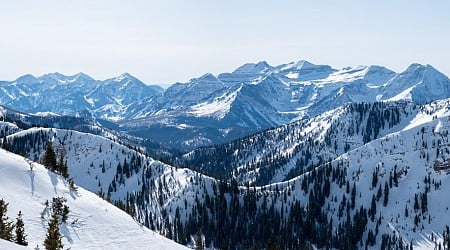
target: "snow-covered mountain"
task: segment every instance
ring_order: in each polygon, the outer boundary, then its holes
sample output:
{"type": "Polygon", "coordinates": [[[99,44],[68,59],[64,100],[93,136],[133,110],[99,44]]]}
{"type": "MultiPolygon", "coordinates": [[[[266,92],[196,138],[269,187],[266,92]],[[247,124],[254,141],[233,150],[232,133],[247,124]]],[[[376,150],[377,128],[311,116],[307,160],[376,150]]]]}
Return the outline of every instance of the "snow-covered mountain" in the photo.
{"type": "Polygon", "coordinates": [[[148,86],[136,78],[129,74],[125,73],[117,77],[101,81],[92,78],[82,73],[71,76],[67,76],[57,73],[51,73],[39,77],[35,77],[31,75],[26,75],[10,82],[0,82],[0,103],[20,111],[30,113],[47,112],[51,112],[63,115],[75,115],[80,112],[87,111],[93,114],[98,118],[105,118],[113,120],[117,120],[126,118],[126,112],[127,107],[138,100],[154,97],[160,95],[163,89],[157,86],[148,86]]]}
{"type": "Polygon", "coordinates": [[[265,62],[245,64],[231,73],[220,74],[216,77],[210,74],[192,80],[186,84],[177,84],[169,87],[163,95],[149,102],[145,102],[133,111],[140,110],[134,120],[121,121],[121,128],[134,134],[145,134],[149,137],[164,141],[173,146],[186,149],[209,144],[216,144],[307,117],[312,117],[323,112],[336,108],[346,103],[406,100],[419,104],[450,97],[450,79],[429,65],[412,64],[408,69],[399,74],[380,66],[361,66],[337,70],[325,65],[315,65],[305,61],[301,61],[277,66],[271,66],[265,62]]]}
{"type": "Polygon", "coordinates": [[[299,249],[313,245],[320,248],[330,246],[339,249],[363,248],[367,245],[369,249],[396,248],[412,244],[415,249],[430,249],[439,244],[448,244],[448,213],[449,201],[445,198],[450,189],[448,176],[450,153],[448,134],[450,127],[450,100],[443,100],[424,105],[418,105],[411,102],[397,102],[366,104],[349,104],[313,118],[286,125],[222,146],[191,152],[185,156],[193,168],[209,174],[213,168],[221,179],[230,178],[226,183],[185,168],[178,168],[156,161],[134,148],[100,136],[69,130],[42,128],[32,128],[11,134],[7,138],[6,148],[36,160],[42,158],[47,141],[52,141],[55,151],[65,156],[70,175],[78,185],[96,193],[132,214],[136,220],[178,242],[192,246],[196,232],[200,231],[207,246],[247,249],[252,247],[263,248],[275,243],[290,249],[299,249]],[[268,185],[253,185],[256,183],[268,183],[268,185]],[[232,165],[223,164],[224,159],[232,165]]]}
{"type": "Polygon", "coordinates": [[[119,129],[132,135],[156,140],[179,149],[193,149],[199,146],[225,142],[263,130],[307,117],[311,117],[350,102],[364,102],[409,100],[419,104],[450,97],[450,79],[429,65],[413,64],[403,72],[397,73],[380,66],[361,66],[336,69],[326,65],[315,65],[306,61],[300,61],[271,67],[267,62],[248,63],[231,72],[217,75],[207,74],[184,83],[177,83],[165,90],[145,84],[128,74],[102,81],[95,80],[82,73],[72,76],[66,76],[56,73],[37,77],[26,75],[11,82],[0,82],[0,103],[21,111],[30,113],[51,112],[59,114],[84,115],[91,113],[95,117],[118,122],[119,129]]]}
{"type": "Polygon", "coordinates": [[[378,102],[371,104],[364,103],[360,104],[354,103],[345,105],[330,111],[325,112],[315,117],[294,122],[228,143],[209,147],[203,147],[183,155],[181,158],[175,158],[175,163],[181,166],[187,166],[214,177],[230,181],[235,178],[241,184],[249,183],[266,184],[290,179],[301,174],[305,171],[339,156],[353,149],[358,148],[371,141],[381,137],[419,125],[418,122],[430,122],[434,116],[449,116],[450,101],[446,99],[427,104],[422,106],[411,102],[378,102]]]}
{"type": "Polygon", "coordinates": [[[45,206],[45,202],[51,202],[54,197],[65,197],[70,210],[67,221],[60,224],[59,229],[63,236],[62,240],[65,248],[78,249],[186,249],[186,248],[167,239],[137,223],[127,214],[111,204],[103,200],[96,195],[82,188],[75,190],[70,188],[67,180],[49,171],[41,165],[6,151],[0,148],[0,198],[8,203],[8,217],[16,218],[18,212],[22,211],[28,243],[28,248],[21,247],[12,243],[0,241],[0,249],[35,249],[38,244],[42,250],[47,231],[48,223],[51,218],[50,213],[50,208],[45,206]]]}
{"type": "MultiPolygon", "coordinates": [[[[448,247],[448,210],[450,203],[445,194],[449,189],[450,157],[448,139],[448,132],[450,128],[450,100],[446,99],[421,106],[408,102],[364,104],[351,104],[323,114],[309,120],[301,121],[263,132],[231,143],[209,148],[202,148],[185,155],[186,161],[181,161],[182,166],[188,165],[205,173],[238,181],[251,187],[253,182],[270,184],[259,188],[281,193],[275,202],[275,207],[283,209],[291,198],[301,204],[307,204],[308,209],[318,206],[325,210],[326,217],[325,221],[333,221],[328,230],[341,234],[358,234],[362,232],[365,242],[357,248],[365,248],[364,244],[375,249],[397,249],[412,245],[417,249],[431,249],[439,245],[448,247]],[[358,212],[349,214],[355,218],[362,215],[363,230],[354,224],[353,229],[349,229],[342,221],[349,207],[360,208],[358,212]],[[283,196],[283,192],[287,192],[296,198],[283,196]],[[395,242],[394,246],[387,247],[388,242],[395,242]],[[345,180],[338,181],[343,175],[345,180]]],[[[320,243],[322,248],[327,246],[326,240],[337,241],[330,235],[320,243]]],[[[336,248],[348,249],[350,246],[343,244],[336,248]]]]}

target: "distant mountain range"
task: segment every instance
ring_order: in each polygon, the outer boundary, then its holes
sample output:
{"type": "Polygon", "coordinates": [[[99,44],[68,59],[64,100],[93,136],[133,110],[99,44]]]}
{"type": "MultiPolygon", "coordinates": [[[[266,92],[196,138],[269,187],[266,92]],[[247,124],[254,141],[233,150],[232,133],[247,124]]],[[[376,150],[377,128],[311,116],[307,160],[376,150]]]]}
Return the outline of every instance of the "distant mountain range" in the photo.
{"type": "Polygon", "coordinates": [[[229,73],[223,73],[216,76],[209,73],[185,83],[176,83],[165,90],[155,85],[148,85],[127,73],[117,77],[101,81],[92,78],[82,73],[69,77],[58,73],[47,74],[39,77],[25,75],[12,82],[0,82],[0,103],[7,106],[24,112],[51,115],[58,114],[62,115],[89,116],[117,123],[115,128],[136,136],[153,139],[182,150],[193,149],[199,146],[226,142],[258,131],[322,113],[350,102],[366,102],[407,100],[420,104],[450,97],[450,79],[429,65],[412,64],[404,72],[398,73],[381,66],[363,66],[343,68],[338,70],[326,65],[317,65],[304,61],[272,66],[263,61],[258,63],[248,63],[229,73]]]}

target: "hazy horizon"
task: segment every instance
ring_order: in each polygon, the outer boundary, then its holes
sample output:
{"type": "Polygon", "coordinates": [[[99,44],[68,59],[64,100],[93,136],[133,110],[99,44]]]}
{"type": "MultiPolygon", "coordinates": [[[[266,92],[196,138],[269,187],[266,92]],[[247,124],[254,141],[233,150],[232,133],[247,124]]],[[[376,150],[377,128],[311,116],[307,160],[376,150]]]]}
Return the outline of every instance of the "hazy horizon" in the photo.
{"type": "Polygon", "coordinates": [[[413,63],[429,64],[448,76],[450,75],[449,47],[450,3],[446,1],[424,2],[394,1],[381,1],[370,3],[355,1],[334,2],[330,1],[313,2],[293,1],[278,2],[272,1],[241,1],[213,2],[201,0],[188,2],[179,0],[167,2],[149,1],[77,1],[65,2],[44,0],[37,1],[4,2],[0,11],[0,51],[3,61],[0,73],[0,80],[13,80],[25,74],[41,75],[55,71],[69,76],[82,71],[96,79],[105,79],[128,72],[148,84],[168,85],[178,82],[184,82],[207,73],[230,72],[245,63],[266,61],[273,66],[303,59],[316,64],[326,64],[338,69],[349,66],[368,65],[381,65],[400,73],[413,63]]]}

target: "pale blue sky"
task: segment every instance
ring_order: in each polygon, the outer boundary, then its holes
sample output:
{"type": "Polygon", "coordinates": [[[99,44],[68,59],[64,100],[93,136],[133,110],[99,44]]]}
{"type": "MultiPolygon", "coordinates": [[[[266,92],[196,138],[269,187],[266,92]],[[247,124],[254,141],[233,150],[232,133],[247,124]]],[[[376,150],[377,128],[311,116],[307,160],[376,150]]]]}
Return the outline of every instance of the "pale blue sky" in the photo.
{"type": "Polygon", "coordinates": [[[264,60],[273,65],[304,59],[319,64],[328,64],[336,68],[374,64],[386,66],[398,72],[414,62],[432,65],[445,74],[450,75],[450,0],[426,1],[408,1],[404,0],[386,1],[236,1],[190,0],[167,1],[79,1],[20,0],[16,1],[0,1],[0,80],[12,80],[26,73],[37,75],[56,71],[65,74],[84,72],[98,79],[102,79],[129,72],[149,84],[168,84],[176,82],[183,82],[208,72],[215,73],[228,72],[245,63],[264,60]]]}

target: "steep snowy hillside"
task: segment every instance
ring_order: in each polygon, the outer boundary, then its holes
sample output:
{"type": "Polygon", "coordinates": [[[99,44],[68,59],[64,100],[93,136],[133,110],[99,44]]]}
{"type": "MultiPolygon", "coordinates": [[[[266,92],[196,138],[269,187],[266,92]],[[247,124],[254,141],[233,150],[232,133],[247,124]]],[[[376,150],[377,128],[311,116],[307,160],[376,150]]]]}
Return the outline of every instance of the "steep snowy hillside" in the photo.
{"type": "Polygon", "coordinates": [[[229,181],[236,179],[240,184],[253,183],[258,185],[267,184],[292,178],[318,165],[335,158],[350,150],[360,147],[366,143],[383,136],[412,126],[411,123],[425,116],[431,119],[429,108],[433,110],[433,114],[448,115],[449,100],[442,100],[422,106],[407,102],[395,102],[367,104],[348,104],[339,108],[326,112],[313,118],[299,121],[237,140],[227,144],[200,148],[174,159],[174,163],[179,166],[186,166],[211,176],[229,181]]]}
{"type": "MultiPolygon", "coordinates": [[[[450,127],[448,100],[422,106],[406,103],[389,106],[383,103],[350,105],[331,112],[340,113],[335,119],[335,124],[328,114],[304,122],[302,130],[296,131],[297,137],[289,137],[289,125],[283,126],[284,130],[268,130],[265,136],[292,142],[313,135],[301,148],[316,150],[324,146],[330,149],[321,153],[325,159],[307,167],[298,176],[286,181],[263,186],[246,185],[239,187],[234,179],[229,183],[218,181],[187,169],[173,167],[153,160],[133,149],[98,136],[66,130],[46,129],[30,129],[8,136],[9,148],[24,149],[30,157],[40,157],[47,141],[52,141],[55,152],[64,152],[70,174],[76,182],[99,194],[131,214],[137,221],[183,244],[192,245],[196,234],[200,232],[206,246],[237,248],[241,249],[275,247],[299,249],[313,245],[319,248],[332,247],[340,249],[354,249],[367,247],[371,249],[399,249],[400,245],[423,249],[433,249],[435,244],[448,245],[447,220],[449,203],[445,196],[449,192],[448,161],[450,154],[448,131],[450,127]],[[348,141],[349,146],[339,143],[336,151],[333,140],[343,140],[352,133],[355,143],[348,141]],[[380,114],[390,118],[375,119],[380,114]],[[359,118],[363,121],[357,130],[359,118]],[[318,143],[313,140],[331,141],[318,143]],[[385,128],[380,124],[385,120],[385,128]]],[[[255,136],[243,143],[255,144],[253,154],[266,147],[265,143],[259,143],[255,136]]],[[[276,162],[282,161],[271,157],[276,162]]]]}
{"type": "MultiPolygon", "coordinates": [[[[0,149],[0,198],[8,202],[8,217],[15,218],[18,211],[22,211],[29,248],[35,248],[38,244],[42,250],[47,231],[48,223],[51,218],[50,208],[45,205],[47,201],[51,202],[53,197],[65,197],[70,210],[67,221],[59,226],[61,232],[63,236],[63,243],[65,248],[78,249],[184,249],[184,247],[169,240],[135,222],[129,215],[100,198],[96,195],[80,187],[76,191],[70,188],[66,180],[49,171],[39,164],[30,161],[22,157],[0,149]]],[[[17,247],[2,241],[0,245],[6,249],[13,249],[17,247]]]]}
{"type": "Polygon", "coordinates": [[[408,125],[410,120],[417,115],[419,107],[414,104],[405,102],[395,103],[355,104],[349,104],[327,112],[310,119],[305,119],[285,125],[234,141],[230,143],[209,147],[200,148],[184,155],[180,158],[175,159],[175,164],[182,166],[187,166],[217,178],[231,180],[236,178],[238,182],[244,184],[248,182],[258,184],[266,184],[291,178],[300,174],[314,166],[336,157],[381,136],[397,131],[408,125]]]}
{"type": "MultiPolygon", "coordinates": [[[[62,156],[69,169],[69,176],[79,185],[99,195],[129,213],[139,222],[183,244],[193,245],[193,238],[201,226],[199,222],[190,221],[196,218],[195,203],[199,202],[198,193],[201,187],[206,188],[212,192],[212,186],[219,185],[214,179],[200,175],[188,169],[178,169],[154,160],[135,149],[100,136],[75,131],[43,128],[33,128],[13,134],[7,137],[6,147],[14,152],[26,155],[33,159],[38,160],[42,159],[47,143],[51,141],[58,160],[62,156]],[[182,234],[177,230],[182,230],[182,234]]],[[[205,242],[211,245],[211,238],[205,242]]],[[[200,201],[204,202],[203,194],[200,201]]]]}
{"type": "MultiPolygon", "coordinates": [[[[334,246],[341,249],[354,248],[338,238],[343,237],[363,237],[361,241],[355,243],[358,248],[389,249],[398,249],[413,245],[414,249],[431,249],[441,245],[447,247],[450,239],[448,225],[450,201],[445,197],[449,191],[450,155],[448,133],[450,126],[450,102],[445,100],[418,107],[408,103],[399,110],[402,114],[394,124],[385,126],[390,128],[383,131],[379,126],[381,138],[373,140],[366,144],[359,143],[351,146],[345,154],[335,157],[330,153],[327,159],[308,168],[298,177],[282,182],[256,188],[262,192],[269,189],[269,195],[264,197],[273,208],[282,210],[287,207],[287,215],[293,208],[288,205],[297,201],[307,207],[306,215],[322,221],[323,228],[316,232],[319,247],[334,246]],[[321,232],[326,234],[321,239],[321,232]]],[[[224,158],[240,161],[226,154],[228,150],[233,154],[256,155],[274,147],[273,151],[283,154],[292,153],[283,146],[298,141],[302,134],[310,133],[321,124],[315,126],[307,125],[300,131],[275,129],[235,143],[242,145],[247,143],[248,151],[243,153],[238,151],[243,149],[219,148],[224,158]],[[261,143],[260,137],[268,140],[261,143]],[[299,137],[291,137],[294,133],[299,137]],[[274,144],[270,139],[277,140],[274,144]]],[[[335,129],[320,128],[321,135],[312,140],[326,139],[327,130],[333,131],[331,140],[341,136],[353,144],[357,139],[364,140],[364,136],[347,137],[352,127],[330,121],[328,128],[335,127],[335,129]],[[336,128],[343,129],[344,134],[336,133],[336,128]]],[[[312,148],[313,154],[325,154],[314,151],[327,145],[313,142],[302,147],[312,148]]],[[[272,155],[267,159],[282,165],[283,160],[272,155]]],[[[339,118],[353,124],[359,116],[354,116],[352,121],[347,114],[346,119],[339,118]]],[[[206,149],[205,153],[213,159],[219,156],[206,149]]],[[[241,168],[234,173],[244,175],[248,169],[241,168]]],[[[305,124],[319,123],[323,117],[319,117],[305,124]]],[[[367,104],[365,108],[375,113],[375,107],[367,104]]],[[[260,159],[256,157],[248,160],[249,164],[260,159]]],[[[382,122],[383,118],[371,122],[382,122]]],[[[344,109],[340,109],[341,114],[345,114],[344,109]]],[[[332,142],[328,147],[335,147],[332,142]]],[[[339,148],[345,144],[338,143],[339,148]]],[[[381,109],[381,114],[387,109],[381,109]]],[[[361,130],[366,130],[362,124],[361,130]]],[[[191,153],[190,157],[196,157],[191,153]]]]}

